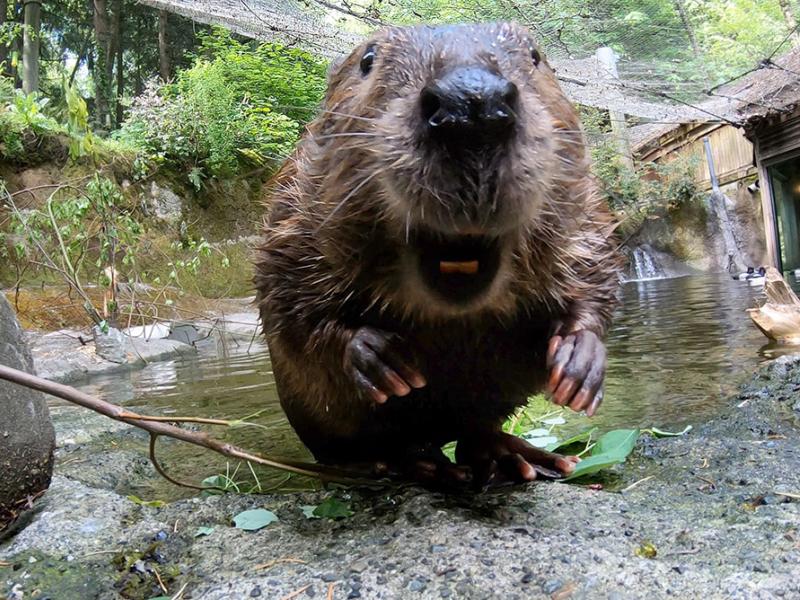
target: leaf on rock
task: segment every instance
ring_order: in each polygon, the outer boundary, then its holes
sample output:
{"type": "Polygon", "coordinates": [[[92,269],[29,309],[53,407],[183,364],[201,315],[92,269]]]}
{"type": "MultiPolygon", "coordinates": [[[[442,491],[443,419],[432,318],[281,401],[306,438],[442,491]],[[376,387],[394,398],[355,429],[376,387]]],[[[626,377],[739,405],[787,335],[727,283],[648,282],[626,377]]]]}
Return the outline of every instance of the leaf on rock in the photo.
{"type": "Polygon", "coordinates": [[[233,518],[234,523],[236,528],[242,529],[248,531],[256,531],[274,522],[278,521],[278,517],[271,511],[264,509],[252,509],[240,513],[233,518]]]}
{"type": "Polygon", "coordinates": [[[660,429],[655,427],[645,430],[645,432],[649,433],[654,437],[658,438],[665,437],[676,437],[685,435],[692,430],[692,425],[687,425],[682,431],[678,432],[671,432],[660,429]]]}
{"type": "Polygon", "coordinates": [[[327,498],[316,507],[313,511],[313,516],[320,518],[334,519],[350,517],[354,514],[352,510],[350,510],[350,504],[332,496],[327,498]]]}
{"type": "Polygon", "coordinates": [[[214,527],[202,526],[198,527],[194,535],[194,537],[208,536],[209,535],[214,531],[214,527]]]}

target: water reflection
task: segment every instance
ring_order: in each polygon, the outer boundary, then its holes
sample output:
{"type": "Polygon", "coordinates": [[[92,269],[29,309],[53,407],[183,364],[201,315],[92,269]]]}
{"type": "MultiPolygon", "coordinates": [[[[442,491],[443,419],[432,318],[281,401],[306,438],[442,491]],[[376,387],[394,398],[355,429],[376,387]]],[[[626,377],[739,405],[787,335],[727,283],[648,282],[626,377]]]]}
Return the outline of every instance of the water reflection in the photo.
{"type": "MultiPolygon", "coordinates": [[[[755,306],[763,291],[722,276],[700,276],[627,283],[623,289],[623,302],[608,340],[609,357],[606,402],[592,422],[603,428],[641,426],[676,427],[703,422],[718,412],[728,393],[761,361],[782,351],[765,346],[765,338],[751,323],[744,309],[755,306]]],[[[224,347],[212,338],[203,343],[200,354],[169,362],[155,363],[140,371],[96,378],[82,389],[144,413],[234,419],[258,413],[254,421],[269,429],[239,428],[218,433],[230,441],[265,454],[305,460],[309,456],[292,431],[279,407],[266,348],[260,341],[224,347]]],[[[165,461],[183,474],[196,473],[194,481],[225,470],[225,461],[199,449],[166,442],[165,461]]],[[[265,486],[279,482],[282,474],[258,473],[265,486]]],[[[169,484],[153,482],[159,497],[169,496],[169,484]]]]}
{"type": "Polygon", "coordinates": [[[601,427],[644,426],[675,427],[702,422],[718,411],[726,396],[766,355],[761,349],[767,341],[751,322],[745,311],[763,299],[763,289],[751,287],[723,276],[696,276],[672,279],[628,283],[623,288],[623,305],[616,316],[615,323],[608,340],[609,360],[606,401],[601,413],[594,419],[601,427]]]}

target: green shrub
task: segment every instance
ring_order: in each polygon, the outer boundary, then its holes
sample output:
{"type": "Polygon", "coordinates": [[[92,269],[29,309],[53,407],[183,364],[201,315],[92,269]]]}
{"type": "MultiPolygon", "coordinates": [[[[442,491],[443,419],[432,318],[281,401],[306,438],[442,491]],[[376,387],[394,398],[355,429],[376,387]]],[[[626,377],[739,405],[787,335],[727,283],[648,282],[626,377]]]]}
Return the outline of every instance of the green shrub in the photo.
{"type": "Polygon", "coordinates": [[[38,148],[42,139],[63,136],[68,148],[69,157],[74,160],[87,156],[96,157],[97,143],[88,125],[88,111],[86,103],[73,87],[65,86],[62,92],[63,106],[53,109],[49,99],[35,93],[26,95],[21,91],[13,88],[13,80],[6,77],[0,77],[0,155],[11,160],[28,160],[32,157],[28,155],[38,148]]]}
{"type": "Polygon", "coordinates": [[[179,73],[174,84],[159,87],[152,83],[133,103],[128,120],[117,135],[118,139],[144,151],[155,164],[165,163],[175,170],[185,172],[190,183],[199,191],[207,177],[221,178],[234,176],[246,168],[279,162],[290,153],[299,136],[302,125],[312,117],[323,95],[325,85],[324,64],[303,52],[274,45],[251,46],[237,42],[227,34],[218,33],[205,39],[192,67],[179,73]]]}

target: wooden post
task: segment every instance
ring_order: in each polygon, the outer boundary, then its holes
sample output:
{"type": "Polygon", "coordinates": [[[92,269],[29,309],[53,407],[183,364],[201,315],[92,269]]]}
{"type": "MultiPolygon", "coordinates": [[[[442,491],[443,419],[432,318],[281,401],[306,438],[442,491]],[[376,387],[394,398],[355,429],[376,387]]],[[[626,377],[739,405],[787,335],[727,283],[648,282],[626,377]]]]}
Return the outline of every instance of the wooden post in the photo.
{"type": "Polygon", "coordinates": [[[24,5],[23,63],[23,91],[28,94],[37,91],[39,87],[39,63],[41,18],[41,0],[25,0],[24,5]]]}
{"type": "MultiPolygon", "coordinates": [[[[628,131],[624,113],[609,110],[609,118],[611,123],[612,133],[615,139],[621,163],[626,168],[632,171],[634,167],[628,131]]],[[[611,47],[600,47],[596,52],[596,57],[598,61],[603,67],[606,75],[608,79],[619,81],[618,73],[616,65],[617,56],[611,47]]]]}
{"type": "Polygon", "coordinates": [[[756,159],[760,184],[760,193],[765,231],[765,239],[768,257],[767,256],[767,263],[779,269],[782,269],[780,251],[777,236],[777,217],[774,204],[772,192],[772,186],[768,176],[768,171],[761,160],[759,139],[753,137],[754,147],[754,152],[756,159]]]}

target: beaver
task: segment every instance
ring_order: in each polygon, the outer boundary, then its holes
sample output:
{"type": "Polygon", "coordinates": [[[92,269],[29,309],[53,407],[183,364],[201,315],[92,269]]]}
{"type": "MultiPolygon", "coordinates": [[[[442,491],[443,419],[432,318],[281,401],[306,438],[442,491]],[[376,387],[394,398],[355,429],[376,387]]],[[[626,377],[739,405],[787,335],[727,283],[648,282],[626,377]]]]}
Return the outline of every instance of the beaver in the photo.
{"type": "Polygon", "coordinates": [[[528,31],[515,23],[473,25],[393,27],[379,31],[331,69],[323,108],[274,180],[261,242],[255,254],[257,299],[281,404],[293,428],[318,461],[329,464],[372,464],[420,480],[532,480],[539,474],[555,477],[572,472],[577,459],[546,452],[502,431],[502,422],[536,392],[548,390],[554,403],[593,415],[600,403],[607,355],[602,341],[616,303],[621,257],[612,234],[616,223],[598,193],[577,114],[557,83],[554,73],[528,31]],[[456,465],[442,455],[442,444],[456,441],[456,465]]]}

